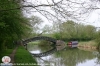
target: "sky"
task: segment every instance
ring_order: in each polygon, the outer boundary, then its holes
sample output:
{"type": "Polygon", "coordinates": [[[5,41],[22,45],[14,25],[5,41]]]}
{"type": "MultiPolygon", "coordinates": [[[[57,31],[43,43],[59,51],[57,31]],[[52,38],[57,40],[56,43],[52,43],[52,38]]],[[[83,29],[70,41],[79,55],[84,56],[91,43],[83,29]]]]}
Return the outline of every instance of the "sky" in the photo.
{"type": "MultiPolygon", "coordinates": [[[[100,9],[96,10],[90,13],[88,16],[85,16],[86,18],[85,18],[85,21],[80,21],[82,23],[86,24],[86,25],[92,25],[96,27],[100,27],[100,9]]],[[[40,13],[33,13],[32,11],[31,13],[28,13],[28,16],[32,16],[32,15],[35,15],[39,17],[43,20],[42,26],[45,26],[45,25],[52,25],[52,21],[49,21],[42,15],[40,13]]],[[[43,4],[46,4],[47,3],[47,1],[49,1],[51,3],[51,0],[36,0],[35,2],[34,0],[28,0],[28,2],[33,2],[33,3],[36,2],[37,4],[43,3],[43,4]],[[38,2],[38,3],[37,2],[38,2]]],[[[60,0],[55,0],[55,1],[60,1],[60,0]]],[[[49,11],[52,13],[52,11],[50,10],[49,11]]],[[[47,8],[44,8],[47,9],[47,8]]]]}
{"type": "Polygon", "coordinates": [[[86,20],[85,24],[89,24],[95,26],[96,27],[100,27],[100,10],[95,10],[97,11],[92,12],[88,17],[86,20]]]}

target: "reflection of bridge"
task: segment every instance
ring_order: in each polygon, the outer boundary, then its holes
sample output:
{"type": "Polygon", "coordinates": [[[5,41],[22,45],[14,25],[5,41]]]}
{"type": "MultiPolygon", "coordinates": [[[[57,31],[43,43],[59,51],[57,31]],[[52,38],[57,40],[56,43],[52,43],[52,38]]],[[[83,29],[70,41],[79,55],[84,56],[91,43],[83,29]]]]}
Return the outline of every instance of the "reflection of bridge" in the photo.
{"type": "Polygon", "coordinates": [[[53,49],[50,50],[42,53],[36,54],[31,54],[36,57],[41,57],[46,56],[50,54],[55,52],[56,51],[64,49],[66,46],[65,42],[63,41],[54,39],[50,37],[40,36],[38,37],[36,37],[25,40],[23,42],[24,45],[27,46],[27,43],[38,40],[44,40],[52,42],[54,45],[53,49]]]}
{"type": "Polygon", "coordinates": [[[55,47],[54,48],[48,51],[41,53],[35,54],[31,54],[36,57],[41,57],[49,55],[57,51],[55,47]]]}

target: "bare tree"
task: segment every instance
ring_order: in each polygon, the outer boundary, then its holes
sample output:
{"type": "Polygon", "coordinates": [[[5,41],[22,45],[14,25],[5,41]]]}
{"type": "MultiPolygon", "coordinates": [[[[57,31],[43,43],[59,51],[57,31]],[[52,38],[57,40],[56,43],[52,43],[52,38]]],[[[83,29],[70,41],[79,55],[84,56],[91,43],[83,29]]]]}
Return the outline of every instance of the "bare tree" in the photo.
{"type": "Polygon", "coordinates": [[[40,27],[39,27],[42,23],[43,22],[41,18],[37,16],[32,16],[28,18],[29,21],[32,27],[34,33],[38,33],[36,32],[40,31],[40,27]]]}
{"type": "Polygon", "coordinates": [[[7,9],[4,10],[0,9],[0,13],[2,11],[6,11],[18,9],[22,9],[24,12],[25,14],[25,12],[28,13],[39,13],[46,17],[47,19],[52,20],[60,20],[75,19],[83,19],[81,18],[86,17],[86,15],[90,15],[88,14],[92,12],[92,11],[100,9],[98,2],[99,4],[99,0],[94,0],[96,1],[92,0],[14,0],[12,1],[14,2],[11,1],[13,0],[9,0],[7,0],[12,2],[12,3],[15,2],[16,2],[21,5],[15,8],[11,8],[7,9]],[[85,16],[84,15],[85,13],[85,16]],[[54,19],[55,18],[57,19],[54,19]]]}

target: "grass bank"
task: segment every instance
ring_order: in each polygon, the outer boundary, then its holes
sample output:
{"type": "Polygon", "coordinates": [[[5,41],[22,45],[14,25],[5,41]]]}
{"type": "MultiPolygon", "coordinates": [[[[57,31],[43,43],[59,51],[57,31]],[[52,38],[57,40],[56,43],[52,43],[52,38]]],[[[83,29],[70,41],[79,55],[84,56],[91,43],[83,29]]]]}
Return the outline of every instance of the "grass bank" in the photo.
{"type": "Polygon", "coordinates": [[[92,40],[90,41],[82,41],[78,43],[78,47],[81,47],[86,49],[89,48],[87,49],[92,49],[96,50],[97,46],[98,46],[97,42],[94,41],[96,40],[92,40]]]}
{"type": "Polygon", "coordinates": [[[31,54],[26,50],[25,49],[24,47],[20,46],[19,46],[16,52],[15,57],[15,63],[20,63],[25,64],[30,63],[35,65],[24,65],[27,66],[38,66],[34,64],[38,64],[37,63],[35,59],[36,58],[33,58],[31,54]]]}

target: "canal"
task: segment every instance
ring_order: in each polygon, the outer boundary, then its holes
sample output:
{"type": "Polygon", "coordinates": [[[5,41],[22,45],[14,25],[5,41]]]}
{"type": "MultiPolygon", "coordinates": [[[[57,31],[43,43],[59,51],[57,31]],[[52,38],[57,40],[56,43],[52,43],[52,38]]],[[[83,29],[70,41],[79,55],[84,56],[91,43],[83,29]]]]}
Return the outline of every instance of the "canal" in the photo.
{"type": "MultiPolygon", "coordinates": [[[[89,51],[83,50],[76,48],[66,48],[66,49],[59,51],[56,52],[47,56],[41,57],[35,57],[37,61],[38,65],[43,66],[100,66],[100,53],[97,51],[89,51]]],[[[49,43],[51,42],[39,41],[35,41],[37,42],[32,42],[28,44],[28,51],[31,53],[39,53],[47,51],[53,48],[52,47],[51,45],[53,45],[49,43]]]]}

